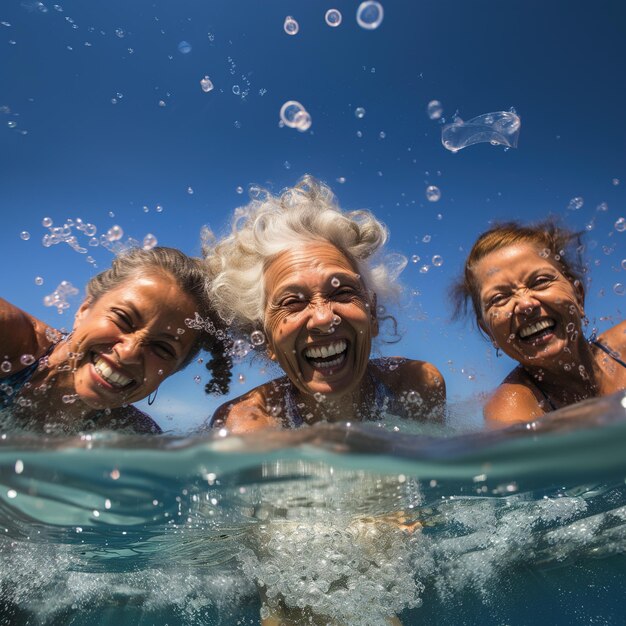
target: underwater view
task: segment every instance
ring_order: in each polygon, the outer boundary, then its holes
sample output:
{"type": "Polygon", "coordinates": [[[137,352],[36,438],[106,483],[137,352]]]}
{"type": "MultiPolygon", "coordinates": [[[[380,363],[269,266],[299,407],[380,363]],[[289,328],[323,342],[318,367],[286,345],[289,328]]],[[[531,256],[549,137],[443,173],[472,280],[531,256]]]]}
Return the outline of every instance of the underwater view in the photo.
{"type": "Polygon", "coordinates": [[[439,625],[624,624],[626,560],[626,162],[624,5],[618,0],[539,3],[453,0],[449,2],[248,0],[4,1],[0,7],[0,198],[4,262],[0,316],[0,624],[39,626],[439,625]],[[335,226],[310,226],[312,205],[337,219],[335,226]],[[504,242],[480,252],[476,242],[501,228],[504,242]],[[301,210],[302,223],[289,229],[276,215],[301,210]]]}

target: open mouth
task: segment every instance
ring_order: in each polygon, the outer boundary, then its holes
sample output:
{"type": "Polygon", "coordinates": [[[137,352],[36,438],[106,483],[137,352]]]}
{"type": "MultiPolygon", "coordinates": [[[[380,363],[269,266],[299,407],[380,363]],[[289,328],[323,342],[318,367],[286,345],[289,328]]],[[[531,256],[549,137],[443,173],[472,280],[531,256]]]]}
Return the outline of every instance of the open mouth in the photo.
{"type": "Polygon", "coordinates": [[[125,375],[118,371],[116,371],[102,358],[99,355],[95,354],[92,358],[92,362],[97,373],[103,380],[113,387],[121,389],[126,387],[133,383],[133,379],[125,375]]]}
{"type": "Polygon", "coordinates": [[[518,334],[521,340],[532,342],[542,338],[552,333],[556,323],[554,319],[544,319],[529,325],[525,326],[518,331],[518,334]]]}
{"type": "Polygon", "coordinates": [[[306,348],[303,354],[312,367],[322,370],[332,370],[341,367],[346,359],[348,343],[344,340],[339,340],[330,344],[322,346],[317,346],[306,348]]]}

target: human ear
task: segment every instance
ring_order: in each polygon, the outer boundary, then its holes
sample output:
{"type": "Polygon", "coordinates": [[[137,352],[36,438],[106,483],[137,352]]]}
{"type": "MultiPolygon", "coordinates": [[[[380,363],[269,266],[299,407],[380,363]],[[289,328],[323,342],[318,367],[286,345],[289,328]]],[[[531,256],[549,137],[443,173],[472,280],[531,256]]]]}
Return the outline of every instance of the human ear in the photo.
{"type": "Polygon", "coordinates": [[[75,329],[77,326],[83,319],[89,310],[92,304],[91,298],[86,298],[83,302],[76,313],[73,328],[75,329]]]}

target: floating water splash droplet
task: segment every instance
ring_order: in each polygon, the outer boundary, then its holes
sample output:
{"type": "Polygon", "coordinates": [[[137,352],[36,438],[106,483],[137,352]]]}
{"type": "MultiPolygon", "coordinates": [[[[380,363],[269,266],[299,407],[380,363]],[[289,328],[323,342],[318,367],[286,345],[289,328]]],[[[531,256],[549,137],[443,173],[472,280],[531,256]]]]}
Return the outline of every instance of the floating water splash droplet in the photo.
{"type": "Polygon", "coordinates": [[[123,230],[119,225],[114,225],[107,231],[106,235],[106,239],[111,242],[120,240],[123,236],[123,230]]]}
{"type": "Polygon", "coordinates": [[[17,123],[14,121],[8,121],[7,124],[8,128],[9,128],[13,129],[17,127],[17,123]]]}
{"type": "Polygon", "coordinates": [[[499,111],[478,116],[466,122],[457,117],[452,123],[444,126],[442,130],[442,143],[446,149],[455,152],[474,144],[487,142],[493,145],[501,145],[511,148],[516,148],[518,140],[521,123],[519,116],[511,111],[499,111]]]}
{"type": "Polygon", "coordinates": [[[30,233],[27,231],[22,231],[20,234],[20,238],[25,241],[29,240],[30,238],[30,233]]]}
{"type": "Polygon", "coordinates": [[[36,285],[40,286],[43,285],[44,281],[43,277],[37,276],[34,281],[36,285]]]}
{"type": "Polygon", "coordinates": [[[336,277],[333,277],[331,280],[331,285],[335,288],[339,287],[341,283],[340,284],[340,280],[336,277]]]}
{"type": "Polygon", "coordinates": [[[0,363],[0,369],[3,373],[7,373],[11,371],[12,367],[11,363],[7,360],[5,360],[0,363]]]}
{"type": "Polygon", "coordinates": [[[43,226],[47,228],[51,227],[53,223],[53,221],[52,219],[48,217],[44,217],[42,221],[42,226],[43,226]]]}
{"type": "Polygon", "coordinates": [[[256,330],[258,331],[253,331],[250,336],[250,341],[253,346],[259,346],[264,344],[265,342],[265,337],[262,331],[256,330]]]}
{"type": "Polygon", "coordinates": [[[384,15],[383,6],[378,2],[374,0],[366,0],[359,5],[356,18],[359,26],[364,29],[371,30],[378,28],[382,22],[384,15]]]}
{"type": "Polygon", "coordinates": [[[624,232],[626,229],[626,219],[623,217],[619,217],[616,221],[614,227],[615,225],[615,229],[619,232],[624,232]]]}
{"type": "Polygon", "coordinates": [[[116,36],[119,38],[124,38],[126,34],[124,30],[121,28],[117,28],[115,31],[116,36]]]}
{"type": "Polygon", "coordinates": [[[35,361],[35,357],[31,354],[24,354],[20,356],[20,361],[22,365],[28,366],[34,363],[35,361]]]}
{"type": "Polygon", "coordinates": [[[431,235],[427,234],[423,236],[422,241],[424,243],[429,243],[431,240],[431,235]]]}
{"type": "Polygon", "coordinates": [[[284,103],[281,108],[280,113],[280,119],[283,124],[291,128],[296,128],[301,131],[309,130],[308,129],[311,125],[311,117],[301,103],[292,100],[284,103]]]}
{"type": "Polygon", "coordinates": [[[284,23],[284,29],[285,33],[292,36],[297,34],[299,31],[299,25],[297,21],[291,16],[286,16],[284,23]]]}
{"type": "Polygon", "coordinates": [[[573,197],[569,202],[567,208],[570,210],[578,210],[583,207],[584,203],[584,199],[581,197],[573,197]]]}
{"type": "Polygon", "coordinates": [[[240,86],[236,84],[237,85],[233,85],[232,89],[232,93],[235,95],[240,95],[241,91],[240,86]]]}
{"type": "Polygon", "coordinates": [[[187,192],[189,195],[193,195],[194,193],[194,191],[192,187],[190,185],[187,189],[187,192]]]}
{"type": "Polygon", "coordinates": [[[204,76],[200,81],[201,88],[203,92],[207,93],[213,90],[214,86],[212,82],[208,76],[204,76]]]}
{"type": "Polygon", "coordinates": [[[243,187],[239,186],[236,189],[236,193],[238,194],[242,194],[244,190],[243,187]]]}
{"type": "Polygon", "coordinates": [[[144,250],[149,250],[155,247],[158,243],[157,239],[154,235],[149,233],[143,238],[143,242],[142,246],[144,250]]]}
{"type": "Polygon", "coordinates": [[[439,201],[441,197],[441,191],[437,186],[431,185],[426,188],[425,194],[427,199],[431,202],[435,202],[439,201]]]}
{"type": "Polygon", "coordinates": [[[337,27],[341,24],[342,20],[342,15],[340,11],[336,9],[328,9],[325,15],[325,20],[328,26],[337,27]]]}
{"type": "Polygon", "coordinates": [[[178,43],[178,51],[182,54],[188,54],[191,52],[192,48],[191,44],[184,40],[178,43]]]}
{"type": "Polygon", "coordinates": [[[618,186],[620,183],[620,179],[616,178],[614,178],[612,179],[612,183],[614,186],[618,186]]]}
{"type": "Polygon", "coordinates": [[[621,262],[621,268],[626,271],[626,259],[623,259],[621,262]]]}
{"type": "Polygon", "coordinates": [[[437,267],[441,267],[443,263],[443,258],[439,255],[434,255],[432,258],[432,262],[433,266],[437,267]]]}
{"type": "Polygon", "coordinates": [[[358,119],[362,119],[365,115],[366,112],[364,108],[362,107],[357,107],[355,110],[355,115],[358,119]]]}
{"type": "Polygon", "coordinates": [[[614,287],[613,285],[613,290],[615,294],[621,296],[625,295],[626,291],[626,287],[621,283],[615,283],[614,287]]]}
{"type": "Polygon", "coordinates": [[[443,112],[443,108],[441,102],[437,100],[433,100],[428,103],[427,108],[427,113],[430,119],[437,120],[441,118],[443,112]]]}

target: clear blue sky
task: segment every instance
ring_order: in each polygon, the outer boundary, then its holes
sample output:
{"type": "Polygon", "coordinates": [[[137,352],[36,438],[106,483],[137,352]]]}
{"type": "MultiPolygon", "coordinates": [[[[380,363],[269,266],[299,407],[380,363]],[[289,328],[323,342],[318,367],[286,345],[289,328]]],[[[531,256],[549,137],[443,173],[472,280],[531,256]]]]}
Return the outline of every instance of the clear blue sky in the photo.
{"type": "MultiPolygon", "coordinates": [[[[573,228],[594,227],[587,235],[592,281],[586,308],[601,329],[622,318],[626,297],[615,294],[613,284],[626,282],[624,234],[613,228],[618,217],[626,217],[626,85],[624,78],[626,9],[621,1],[562,1],[431,0],[416,2],[386,1],[384,22],[377,30],[366,31],[355,23],[357,1],[149,0],[61,0],[59,4],[5,0],[0,8],[0,202],[3,218],[0,241],[3,258],[1,295],[56,326],[69,326],[80,299],[70,298],[71,308],[61,316],[42,301],[64,279],[81,288],[89,277],[109,264],[112,253],[97,246],[82,255],[64,244],[43,248],[44,216],[61,226],[67,217],[95,224],[100,235],[116,224],[138,241],[150,232],[162,243],[198,255],[201,225],[223,232],[232,210],[246,200],[236,189],[259,183],[278,191],[308,172],[331,184],[344,208],[369,208],[390,227],[390,249],[423,260],[409,265],[400,277],[413,297],[399,315],[405,333],[401,343],[383,351],[433,361],[444,373],[452,400],[471,398],[495,386],[513,363],[494,358],[492,349],[469,324],[451,324],[447,288],[460,269],[464,252],[493,219],[538,219],[550,213],[562,214],[573,228]],[[440,100],[448,119],[456,112],[464,119],[514,106],[522,121],[518,149],[505,151],[500,146],[474,145],[454,155],[441,146],[441,124],[428,118],[425,107],[432,99],[440,100]],[[280,106],[289,99],[301,101],[313,118],[307,133],[278,126],[280,106]],[[324,14],[328,8],[340,9],[344,22],[336,29],[325,25],[324,14]],[[299,21],[299,34],[289,37],[282,28],[287,14],[299,21]],[[418,268],[438,253],[444,264],[423,275],[418,268]],[[424,189],[433,183],[441,189],[440,201],[427,202],[424,189]],[[206,74],[216,87],[206,94],[199,85],[206,74]],[[581,209],[567,209],[574,196],[584,199],[581,209]],[[182,40],[191,45],[188,54],[178,50],[182,40]],[[357,106],[367,111],[361,120],[353,114],[357,106]]],[[[217,405],[193,379],[205,371],[194,365],[163,386],[153,412],[165,428],[182,430],[200,423],[217,405]]],[[[260,360],[236,373],[233,390],[240,394],[268,374],[260,360]]]]}

